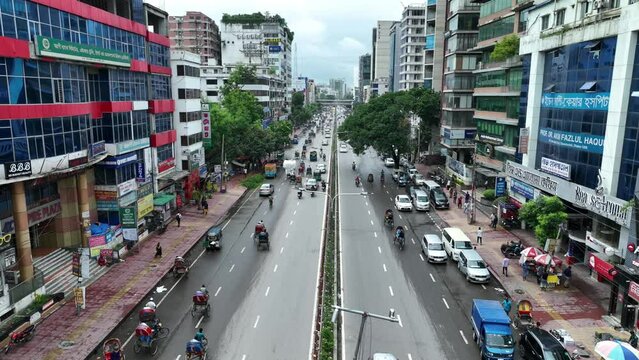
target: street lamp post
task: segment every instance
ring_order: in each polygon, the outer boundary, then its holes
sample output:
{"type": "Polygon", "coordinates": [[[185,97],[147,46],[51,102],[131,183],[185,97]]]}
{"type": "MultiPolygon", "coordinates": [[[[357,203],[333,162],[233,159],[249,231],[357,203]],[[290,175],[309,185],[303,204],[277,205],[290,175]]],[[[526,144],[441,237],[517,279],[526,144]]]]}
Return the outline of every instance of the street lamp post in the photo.
{"type": "Polygon", "coordinates": [[[356,314],[361,316],[361,320],[359,332],[354,355],[352,360],[358,360],[359,352],[361,344],[362,336],[366,320],[370,317],[396,323],[398,323],[400,319],[395,316],[395,310],[391,308],[389,311],[389,316],[385,316],[367,312],[366,311],[351,309],[344,307],[333,305],[334,311],[332,317],[332,322],[335,323],[340,311],[356,314]]]}

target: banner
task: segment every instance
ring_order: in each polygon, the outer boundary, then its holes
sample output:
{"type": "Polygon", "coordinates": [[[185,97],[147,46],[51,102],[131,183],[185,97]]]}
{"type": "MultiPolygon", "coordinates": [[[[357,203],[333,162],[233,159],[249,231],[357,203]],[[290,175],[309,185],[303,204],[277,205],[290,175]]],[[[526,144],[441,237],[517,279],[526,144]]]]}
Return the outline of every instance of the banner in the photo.
{"type": "Polygon", "coordinates": [[[541,102],[541,107],[549,108],[566,109],[598,110],[604,111],[608,110],[608,107],[610,99],[610,93],[544,93],[541,102]]]}
{"type": "Polygon", "coordinates": [[[546,128],[540,128],[539,133],[539,141],[553,144],[578,150],[584,150],[592,153],[603,154],[604,136],[567,132],[546,128]]]}
{"type": "Polygon", "coordinates": [[[123,228],[137,228],[137,221],[136,216],[137,212],[135,206],[130,206],[128,207],[123,207],[119,209],[120,215],[120,223],[123,228]]]}
{"type": "Polygon", "coordinates": [[[561,177],[570,180],[571,169],[571,165],[544,157],[541,157],[541,170],[561,177]]]}
{"type": "Polygon", "coordinates": [[[203,140],[203,145],[206,147],[211,147],[212,145],[211,132],[211,126],[210,113],[207,111],[203,111],[202,114],[202,118],[203,140]]]}
{"type": "Polygon", "coordinates": [[[129,54],[123,52],[87,45],[41,36],[35,36],[35,51],[38,56],[43,56],[85,62],[112,65],[117,66],[130,67],[131,63],[131,58],[129,54]]]}
{"type": "Polygon", "coordinates": [[[506,193],[506,178],[504,177],[496,177],[495,182],[495,193],[496,197],[500,197],[505,195],[506,193]]]}

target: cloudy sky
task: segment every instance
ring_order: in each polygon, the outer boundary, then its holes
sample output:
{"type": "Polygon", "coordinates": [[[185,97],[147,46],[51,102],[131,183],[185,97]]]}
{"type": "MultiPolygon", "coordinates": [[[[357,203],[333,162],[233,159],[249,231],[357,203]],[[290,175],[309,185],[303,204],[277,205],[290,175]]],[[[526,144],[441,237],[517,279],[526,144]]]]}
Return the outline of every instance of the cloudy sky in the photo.
{"type": "Polygon", "coordinates": [[[330,78],[344,78],[348,84],[352,86],[354,70],[360,55],[371,51],[371,32],[377,20],[400,20],[403,6],[399,0],[240,0],[217,1],[196,0],[154,0],[148,1],[164,8],[171,15],[184,15],[186,11],[201,11],[219,23],[223,13],[235,14],[242,13],[264,12],[276,13],[285,18],[289,26],[295,34],[294,43],[297,47],[297,69],[293,76],[301,74],[325,83],[330,78]]]}

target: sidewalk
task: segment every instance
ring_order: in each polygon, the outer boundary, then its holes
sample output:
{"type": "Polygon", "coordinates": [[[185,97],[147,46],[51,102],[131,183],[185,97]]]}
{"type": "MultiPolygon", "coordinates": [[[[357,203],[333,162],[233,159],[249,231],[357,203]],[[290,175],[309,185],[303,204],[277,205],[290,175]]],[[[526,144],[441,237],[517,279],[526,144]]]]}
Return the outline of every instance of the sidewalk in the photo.
{"type": "Polygon", "coordinates": [[[77,317],[75,313],[75,306],[72,300],[67,303],[39,324],[34,340],[19,347],[4,358],[25,359],[84,359],[90,356],[92,351],[101,344],[104,339],[134,308],[154,287],[173,265],[173,260],[176,255],[184,255],[201,237],[208,228],[220,221],[231,208],[244,194],[246,189],[238,183],[245,178],[237,175],[228,182],[227,193],[217,193],[209,201],[209,214],[205,217],[194,207],[184,207],[181,211],[183,218],[179,229],[175,221],[171,222],[164,234],[152,236],[140,244],[140,253],[125,258],[125,262],[112,266],[108,272],[87,288],[87,308],[77,317]],[[163,249],[163,257],[159,259],[154,258],[156,245],[159,240],[163,249]]]}
{"type": "MultiPolygon", "coordinates": [[[[543,292],[537,284],[534,273],[529,274],[527,281],[523,280],[522,271],[517,259],[511,259],[508,271],[509,276],[502,275],[501,266],[504,257],[501,252],[501,245],[511,240],[521,240],[525,246],[536,246],[537,242],[532,231],[522,230],[508,231],[499,226],[495,229],[490,228],[489,216],[477,208],[475,224],[469,226],[465,213],[451,202],[450,210],[437,212],[450,227],[457,227],[463,230],[475,245],[477,234],[477,230],[480,225],[483,232],[483,245],[477,245],[477,250],[488,265],[493,276],[513,299],[512,316],[516,311],[516,305],[519,300],[526,299],[533,303],[533,318],[541,323],[544,329],[565,329],[575,341],[584,345],[589,351],[593,353],[595,332],[608,332],[622,338],[629,338],[629,333],[618,332],[601,319],[607,313],[603,306],[610,294],[610,287],[589,277],[589,270],[585,264],[573,264],[573,274],[570,288],[560,286],[543,292]]],[[[429,170],[428,166],[416,164],[418,171],[426,176],[429,170]]],[[[476,197],[481,197],[481,192],[476,190],[476,197]]],[[[572,351],[575,347],[568,346],[567,350],[572,351]]]]}

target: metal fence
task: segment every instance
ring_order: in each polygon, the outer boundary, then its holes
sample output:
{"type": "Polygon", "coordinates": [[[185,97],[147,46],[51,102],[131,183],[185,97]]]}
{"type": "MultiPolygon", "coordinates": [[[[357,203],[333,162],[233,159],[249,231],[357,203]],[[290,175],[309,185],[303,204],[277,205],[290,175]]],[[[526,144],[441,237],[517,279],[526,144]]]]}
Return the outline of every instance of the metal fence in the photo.
{"type": "Polygon", "coordinates": [[[34,267],[34,276],[30,279],[22,282],[9,289],[10,301],[12,305],[23,299],[28,296],[34,292],[38,289],[44,286],[44,276],[43,272],[38,269],[34,267]]]}

